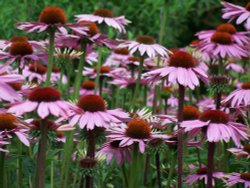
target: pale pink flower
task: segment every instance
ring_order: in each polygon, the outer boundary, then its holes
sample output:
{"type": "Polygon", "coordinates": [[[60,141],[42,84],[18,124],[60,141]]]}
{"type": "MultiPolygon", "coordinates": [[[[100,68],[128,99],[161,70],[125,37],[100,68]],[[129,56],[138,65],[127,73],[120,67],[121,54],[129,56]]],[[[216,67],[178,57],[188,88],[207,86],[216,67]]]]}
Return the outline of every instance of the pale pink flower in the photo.
{"type": "Polygon", "coordinates": [[[249,29],[250,29],[250,6],[249,2],[246,6],[247,7],[243,7],[226,2],[222,2],[222,5],[225,7],[222,9],[223,13],[222,18],[227,19],[231,19],[229,20],[236,19],[236,24],[240,24],[244,22],[246,23],[246,28],[249,29]]]}
{"type": "Polygon", "coordinates": [[[230,120],[229,115],[219,110],[207,110],[200,115],[198,120],[191,120],[182,122],[180,125],[186,132],[190,132],[191,135],[194,135],[202,131],[204,132],[209,142],[217,142],[222,141],[229,142],[231,138],[237,146],[241,146],[241,145],[240,141],[248,139],[247,127],[243,124],[234,122],[230,120]]]}
{"type": "Polygon", "coordinates": [[[12,105],[8,110],[8,112],[13,113],[17,115],[22,115],[28,113],[35,112],[40,118],[44,119],[48,117],[50,115],[57,116],[55,117],[61,116],[65,118],[67,118],[70,114],[71,109],[74,109],[74,106],[68,102],[65,101],[61,99],[61,95],[59,91],[53,88],[49,87],[39,87],[32,90],[29,94],[28,98],[26,101],[20,102],[13,104],[12,105]]]}
{"type": "Polygon", "coordinates": [[[119,32],[123,32],[125,33],[126,31],[124,26],[125,26],[131,22],[123,17],[125,16],[113,17],[113,13],[110,10],[106,9],[96,9],[93,14],[84,14],[76,15],[75,17],[77,18],[78,22],[85,21],[95,22],[99,24],[103,24],[104,23],[109,26],[114,28],[115,29],[119,30],[119,32]]]}
{"type": "Polygon", "coordinates": [[[226,176],[226,186],[229,187],[230,187],[237,184],[243,184],[244,186],[244,188],[250,188],[250,173],[248,172],[242,173],[238,173],[234,172],[226,176]]]}
{"type": "Polygon", "coordinates": [[[234,108],[241,107],[245,107],[250,105],[250,82],[244,82],[246,83],[242,83],[241,88],[239,88],[234,91],[225,98],[222,102],[226,104],[230,104],[231,107],[236,107],[234,108]]]}
{"type": "Polygon", "coordinates": [[[166,48],[161,45],[156,43],[154,38],[153,37],[144,35],[145,36],[140,36],[134,41],[125,41],[121,43],[118,47],[127,48],[131,54],[134,54],[136,52],[140,52],[138,53],[142,56],[146,55],[151,58],[153,58],[157,56],[166,57],[168,57],[171,52],[166,48]]]}
{"type": "Polygon", "coordinates": [[[122,164],[126,161],[130,162],[131,161],[131,157],[130,152],[131,154],[132,148],[130,147],[120,147],[119,145],[121,141],[108,141],[108,142],[102,145],[99,150],[97,154],[97,156],[99,155],[103,156],[102,155],[106,156],[106,161],[108,165],[112,161],[113,157],[117,163],[117,164],[121,165],[122,164]]]}
{"type": "Polygon", "coordinates": [[[99,96],[97,95],[85,95],[80,98],[77,104],[78,108],[74,109],[69,119],[70,119],[69,123],[70,125],[74,125],[78,124],[81,129],[93,130],[96,127],[101,127],[108,128],[112,122],[115,123],[120,123],[124,120],[128,119],[129,117],[130,116],[121,109],[107,110],[105,101],[99,96]]]}
{"type": "Polygon", "coordinates": [[[144,75],[149,82],[156,82],[162,79],[168,78],[167,79],[169,84],[170,83],[175,84],[177,83],[186,87],[188,87],[193,90],[193,89],[199,85],[199,78],[203,80],[205,83],[208,81],[208,77],[206,73],[204,72],[202,68],[199,67],[195,58],[190,54],[186,52],[182,51],[178,51],[171,55],[171,56],[169,60],[169,65],[163,68],[161,68],[145,73],[144,75]]]}
{"type": "Polygon", "coordinates": [[[250,157],[250,144],[247,144],[242,147],[240,148],[229,148],[228,151],[229,151],[235,155],[240,158],[241,157],[243,157],[249,159],[250,157]]]}
{"type": "Polygon", "coordinates": [[[232,70],[238,73],[244,73],[245,72],[242,66],[238,64],[230,62],[231,63],[228,63],[225,67],[226,70],[232,70]]]}

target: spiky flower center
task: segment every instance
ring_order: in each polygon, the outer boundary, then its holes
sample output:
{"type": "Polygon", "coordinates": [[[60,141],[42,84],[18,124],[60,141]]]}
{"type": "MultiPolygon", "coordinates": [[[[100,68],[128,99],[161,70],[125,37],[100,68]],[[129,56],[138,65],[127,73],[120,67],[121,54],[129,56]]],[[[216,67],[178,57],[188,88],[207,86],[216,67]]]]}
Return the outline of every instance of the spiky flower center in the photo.
{"type": "Polygon", "coordinates": [[[46,67],[41,64],[37,62],[31,62],[29,65],[29,70],[32,72],[38,73],[38,74],[42,75],[46,73],[47,71],[47,67],[46,67]]]}
{"type": "Polygon", "coordinates": [[[129,55],[129,52],[127,48],[118,48],[114,50],[114,53],[122,55],[129,55]]]}
{"type": "Polygon", "coordinates": [[[212,42],[224,45],[228,45],[232,43],[232,38],[230,33],[226,32],[217,32],[219,31],[216,32],[212,35],[211,40],[212,42]]]}
{"type": "Polygon", "coordinates": [[[226,32],[231,34],[235,34],[237,31],[235,27],[231,24],[227,23],[222,23],[224,24],[220,24],[216,29],[216,31],[221,32],[226,32]]]}
{"type": "Polygon", "coordinates": [[[241,179],[248,181],[250,181],[250,173],[241,173],[240,176],[241,179]]]}
{"type": "Polygon", "coordinates": [[[77,106],[84,110],[84,111],[95,112],[101,111],[105,111],[105,102],[102,97],[101,97],[97,95],[88,95],[80,97],[79,102],[78,100],[77,106]]]}
{"type": "Polygon", "coordinates": [[[28,38],[24,36],[15,36],[11,37],[10,41],[13,42],[27,42],[28,40],[28,38]]]}
{"type": "Polygon", "coordinates": [[[95,10],[93,14],[97,16],[111,18],[113,17],[113,14],[110,10],[106,9],[98,9],[96,10],[95,10]]]}
{"type": "Polygon", "coordinates": [[[204,168],[200,168],[196,170],[196,174],[200,175],[204,175],[208,173],[207,172],[208,168],[206,167],[202,167],[204,168]]]}
{"type": "Polygon", "coordinates": [[[91,80],[87,81],[84,81],[82,84],[82,88],[86,89],[87,90],[94,90],[95,86],[95,82],[93,81],[89,81],[91,80]]]}
{"type": "Polygon", "coordinates": [[[126,134],[129,137],[137,139],[146,139],[150,137],[151,133],[151,129],[149,125],[145,120],[138,119],[134,119],[130,121],[129,121],[127,125],[126,134]]]}
{"type": "Polygon", "coordinates": [[[19,55],[23,56],[32,54],[33,53],[33,49],[30,43],[26,42],[13,42],[11,45],[10,50],[10,54],[13,55],[19,55]]]}
{"type": "Polygon", "coordinates": [[[118,140],[117,140],[110,142],[110,146],[113,148],[119,148],[120,142],[122,141],[118,140]]]}
{"type": "Polygon", "coordinates": [[[250,154],[250,144],[246,144],[245,146],[244,144],[243,150],[250,154]]]}
{"type": "Polygon", "coordinates": [[[200,114],[198,108],[197,108],[193,106],[184,106],[183,113],[183,120],[193,120],[198,119],[200,114]]]}
{"type": "Polygon", "coordinates": [[[138,57],[128,57],[128,60],[134,62],[140,62],[140,58],[138,57]]]}
{"type": "Polygon", "coordinates": [[[9,130],[15,129],[17,127],[16,122],[16,117],[14,115],[7,113],[1,113],[0,116],[0,131],[9,130]]]}
{"type": "Polygon", "coordinates": [[[137,42],[144,44],[149,44],[147,45],[155,44],[155,39],[153,37],[146,35],[142,35],[144,36],[138,36],[136,39],[137,42]]]}
{"type": "Polygon", "coordinates": [[[169,62],[169,65],[172,66],[176,67],[191,68],[196,66],[196,59],[190,54],[186,52],[182,51],[176,51],[175,53],[171,55],[169,62]]]}
{"type": "Polygon", "coordinates": [[[250,82],[244,82],[241,86],[242,89],[247,89],[245,90],[250,89],[250,82]]]}
{"type": "Polygon", "coordinates": [[[50,24],[65,24],[67,19],[65,14],[63,10],[59,7],[55,6],[48,6],[50,7],[45,7],[42,11],[39,16],[39,21],[43,23],[50,24]]]}
{"type": "Polygon", "coordinates": [[[246,10],[250,11],[250,2],[248,2],[245,8],[246,8],[246,10]]]}
{"type": "Polygon", "coordinates": [[[88,168],[86,169],[94,168],[97,164],[98,163],[97,160],[94,159],[89,157],[85,157],[87,158],[81,159],[79,162],[79,166],[82,168],[86,168],[84,169],[88,168]]]}
{"type": "Polygon", "coordinates": [[[10,83],[7,84],[9,85],[16,91],[20,91],[22,88],[22,83],[14,82],[10,83]]]}
{"type": "Polygon", "coordinates": [[[91,36],[93,36],[99,33],[99,30],[97,26],[94,22],[86,21],[82,21],[78,23],[80,24],[80,25],[88,27],[88,29],[87,33],[91,36]]]}
{"type": "Polygon", "coordinates": [[[199,119],[202,121],[207,122],[205,121],[210,121],[212,123],[219,123],[217,124],[221,123],[224,124],[228,123],[229,119],[228,113],[227,115],[225,112],[218,110],[208,110],[206,111],[201,114],[199,119]]]}
{"type": "MultiPolygon", "coordinates": [[[[105,73],[109,73],[110,71],[110,67],[108,66],[101,66],[100,69],[100,73],[104,74],[105,73]]],[[[97,71],[97,67],[95,67],[94,70],[95,74],[97,71]]]]}
{"type": "Polygon", "coordinates": [[[30,101],[41,102],[54,102],[60,100],[61,96],[61,93],[57,90],[51,87],[39,87],[31,91],[28,98],[30,101]]]}

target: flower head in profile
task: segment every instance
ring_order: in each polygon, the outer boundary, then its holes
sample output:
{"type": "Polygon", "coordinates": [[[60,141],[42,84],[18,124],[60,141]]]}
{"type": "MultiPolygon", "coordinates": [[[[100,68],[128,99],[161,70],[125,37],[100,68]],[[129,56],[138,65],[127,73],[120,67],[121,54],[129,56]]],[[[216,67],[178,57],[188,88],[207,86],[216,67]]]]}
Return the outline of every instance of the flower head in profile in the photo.
{"type": "Polygon", "coordinates": [[[158,132],[154,132],[151,125],[146,121],[141,119],[131,119],[127,124],[123,124],[111,127],[112,128],[108,129],[108,133],[107,137],[112,141],[120,141],[119,146],[122,147],[134,146],[134,144],[138,144],[139,150],[142,153],[144,153],[146,146],[148,142],[149,141],[154,138],[168,138],[168,136],[164,135],[162,135],[158,132]]]}
{"type": "Polygon", "coordinates": [[[241,184],[244,185],[245,188],[250,188],[250,174],[249,172],[239,173],[234,172],[226,176],[226,186],[230,187],[237,184],[241,184]]]}
{"type": "Polygon", "coordinates": [[[228,19],[233,20],[231,19],[236,19],[236,24],[240,24],[244,22],[246,23],[246,28],[249,29],[250,29],[250,5],[249,1],[245,7],[238,6],[240,5],[235,5],[231,3],[226,2],[222,2],[222,5],[225,7],[222,9],[223,13],[222,18],[224,19],[228,19]]]}
{"type": "Polygon", "coordinates": [[[17,115],[22,115],[28,113],[35,112],[40,118],[44,119],[46,118],[50,115],[58,117],[59,116],[66,118],[68,117],[71,110],[74,106],[68,102],[65,101],[61,99],[61,93],[57,90],[51,87],[37,87],[30,92],[27,100],[13,104],[8,110],[8,112],[13,113],[17,115]]]}
{"type": "Polygon", "coordinates": [[[168,57],[171,52],[167,49],[159,44],[158,45],[153,37],[146,35],[142,35],[144,36],[138,36],[135,41],[125,41],[120,44],[119,47],[126,48],[129,50],[130,54],[135,54],[133,53],[137,52],[142,56],[146,55],[147,56],[151,58],[153,58],[157,56],[166,57],[168,57]]]}
{"type": "Polygon", "coordinates": [[[85,21],[95,22],[99,24],[105,24],[113,28],[119,30],[117,31],[125,33],[126,31],[124,26],[125,26],[131,22],[123,17],[125,16],[114,17],[112,12],[110,10],[106,9],[96,9],[93,14],[84,14],[76,15],[78,22],[85,21]]]}
{"type": "Polygon", "coordinates": [[[199,85],[199,78],[203,80],[205,82],[207,82],[208,78],[207,74],[205,73],[203,69],[199,67],[199,62],[190,54],[186,52],[182,51],[178,51],[171,55],[171,56],[168,62],[168,66],[151,71],[148,72],[144,74],[146,78],[149,82],[156,82],[160,80],[165,78],[167,79],[169,83],[175,84],[177,83],[186,87],[193,89],[199,85]]]}
{"type": "Polygon", "coordinates": [[[199,119],[191,120],[187,121],[183,121],[180,126],[187,132],[190,132],[190,134],[194,135],[201,131],[206,135],[208,141],[211,142],[217,142],[222,141],[229,142],[231,138],[237,146],[241,146],[241,145],[240,141],[248,139],[247,127],[243,124],[234,122],[230,119],[229,115],[222,111],[218,110],[205,110],[199,117],[199,119]]]}
{"type": "Polygon", "coordinates": [[[235,155],[239,158],[241,158],[241,157],[249,159],[250,157],[250,144],[245,144],[243,147],[239,148],[231,148],[227,150],[229,151],[235,155]]]}
{"type": "MultiPolygon", "coordinates": [[[[198,168],[190,167],[192,168],[190,169],[195,171],[195,173],[191,174],[186,177],[186,183],[190,185],[198,181],[199,180],[203,180],[206,185],[207,183],[207,174],[208,168],[206,166],[202,165],[202,167],[197,169],[198,168]]],[[[214,171],[212,177],[213,175],[213,185],[215,185],[215,179],[224,179],[222,178],[226,175],[222,172],[214,171]]]]}
{"type": "Polygon", "coordinates": [[[234,91],[226,97],[223,101],[223,103],[228,104],[230,104],[231,107],[236,107],[234,108],[241,107],[245,107],[250,105],[250,82],[245,82],[241,84],[241,88],[239,88],[234,91]]]}
{"type": "MultiPolygon", "coordinates": [[[[16,135],[21,142],[25,145],[28,146],[30,145],[28,137],[29,136],[25,133],[29,130],[26,123],[20,120],[15,116],[11,114],[3,112],[3,114],[1,111],[0,116],[0,140],[4,141],[3,144],[7,144],[5,142],[9,142],[13,135],[16,135]]],[[[1,142],[0,144],[1,146],[1,142]]]]}
{"type": "Polygon", "coordinates": [[[107,128],[109,127],[111,123],[120,123],[124,120],[128,119],[129,115],[120,109],[108,110],[106,107],[106,103],[103,98],[97,95],[84,95],[86,96],[81,96],[77,104],[78,108],[74,109],[72,114],[71,114],[69,123],[70,125],[74,125],[78,124],[81,129],[93,130],[96,127],[102,127],[107,128]]]}
{"type": "Polygon", "coordinates": [[[126,161],[130,162],[131,160],[131,156],[130,154],[132,149],[130,148],[132,147],[121,147],[119,146],[121,141],[117,140],[118,141],[114,140],[116,141],[109,141],[101,146],[97,154],[98,155],[102,155],[106,156],[106,161],[108,165],[112,160],[114,158],[117,163],[117,164],[121,165],[122,164],[126,161]]]}
{"type": "Polygon", "coordinates": [[[24,81],[24,77],[18,74],[7,74],[4,66],[1,67],[0,68],[0,91],[1,89],[0,101],[2,100],[10,102],[13,102],[21,100],[21,96],[12,88],[10,84],[13,83],[20,83],[24,81]]]}
{"type": "Polygon", "coordinates": [[[35,22],[18,22],[17,25],[18,25],[17,28],[21,30],[24,30],[30,33],[33,32],[37,31],[38,32],[42,32],[50,30],[52,27],[56,28],[62,33],[67,33],[67,31],[65,28],[65,27],[69,28],[73,31],[82,32],[80,33],[85,34],[87,30],[87,28],[79,25],[80,24],[68,24],[67,22],[67,18],[64,11],[60,7],[54,6],[47,6],[49,7],[45,7],[41,12],[39,16],[39,21],[35,22]]]}

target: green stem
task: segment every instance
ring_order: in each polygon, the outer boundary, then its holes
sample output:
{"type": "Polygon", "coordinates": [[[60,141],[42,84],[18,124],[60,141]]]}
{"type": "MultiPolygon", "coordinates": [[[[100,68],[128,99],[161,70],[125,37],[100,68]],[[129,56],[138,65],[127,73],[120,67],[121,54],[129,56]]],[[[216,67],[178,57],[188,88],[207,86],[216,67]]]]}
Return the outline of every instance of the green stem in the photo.
{"type": "Polygon", "coordinates": [[[123,163],[121,166],[122,172],[124,179],[125,183],[125,187],[128,187],[128,179],[126,171],[125,166],[123,163]]]}
{"type": "Polygon", "coordinates": [[[79,93],[81,85],[82,79],[83,75],[82,77],[82,72],[84,67],[85,57],[85,53],[84,53],[86,49],[86,42],[82,42],[81,47],[83,52],[80,57],[79,65],[78,66],[78,70],[75,81],[74,96],[75,98],[79,97],[79,93]]]}
{"type": "Polygon", "coordinates": [[[97,76],[96,74],[95,85],[95,89],[94,93],[97,94],[98,90],[98,89],[100,86],[100,74],[102,62],[102,51],[100,46],[98,49],[98,63],[96,68],[96,72],[97,76]]]}
{"type": "Polygon", "coordinates": [[[167,14],[168,16],[168,0],[166,0],[164,1],[163,12],[161,20],[160,28],[159,39],[159,43],[162,44],[164,36],[164,35],[166,32],[167,14]]]}
{"type": "Polygon", "coordinates": [[[176,156],[175,158],[174,154],[173,152],[171,156],[170,154],[171,158],[170,167],[167,181],[166,188],[170,188],[171,184],[172,177],[175,170],[176,160],[176,156]]]}
{"type": "Polygon", "coordinates": [[[55,35],[55,31],[52,27],[49,32],[49,49],[48,56],[49,54],[48,61],[48,68],[46,77],[45,86],[49,86],[50,84],[50,80],[53,66],[53,62],[54,58],[53,59],[54,49],[54,43],[55,35]]]}
{"type": "Polygon", "coordinates": [[[4,173],[5,167],[4,169],[5,157],[5,152],[0,152],[0,187],[4,187],[4,177],[5,171],[4,173]]]}
{"type": "Polygon", "coordinates": [[[44,118],[43,120],[42,118],[41,123],[40,129],[41,133],[41,137],[39,141],[38,151],[37,156],[36,176],[35,177],[35,188],[45,188],[45,177],[46,159],[46,154],[47,136],[47,130],[48,132],[47,122],[44,118]]]}
{"type": "Polygon", "coordinates": [[[51,180],[51,184],[50,182],[51,186],[50,184],[51,188],[54,188],[54,163],[52,159],[51,164],[51,176],[50,174],[51,178],[50,176],[51,180]]]}
{"type": "Polygon", "coordinates": [[[132,107],[133,109],[136,102],[136,100],[138,97],[140,86],[142,72],[144,60],[143,56],[140,60],[140,62],[138,72],[138,77],[137,77],[135,89],[132,102],[132,107]]]}
{"type": "Polygon", "coordinates": [[[22,160],[21,162],[22,156],[22,144],[20,141],[18,144],[18,156],[19,156],[17,160],[17,166],[18,164],[17,173],[17,179],[18,179],[17,183],[17,187],[20,188],[22,187],[22,173],[21,175],[22,170],[21,172],[22,166],[22,160]]]}

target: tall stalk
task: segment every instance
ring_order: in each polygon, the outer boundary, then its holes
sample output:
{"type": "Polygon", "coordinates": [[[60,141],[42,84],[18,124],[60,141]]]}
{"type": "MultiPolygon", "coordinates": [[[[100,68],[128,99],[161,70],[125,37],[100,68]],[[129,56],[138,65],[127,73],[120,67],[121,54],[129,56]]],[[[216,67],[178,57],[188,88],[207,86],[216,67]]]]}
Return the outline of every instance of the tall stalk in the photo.
{"type": "Polygon", "coordinates": [[[5,171],[4,162],[5,164],[5,152],[0,152],[0,187],[4,187],[4,177],[6,172],[5,171]]]}
{"type": "Polygon", "coordinates": [[[102,61],[102,51],[100,46],[98,49],[98,61],[96,69],[96,74],[95,85],[95,89],[94,91],[96,95],[98,91],[98,88],[100,88],[100,76],[102,61]]]}
{"type": "Polygon", "coordinates": [[[45,188],[45,178],[46,160],[46,154],[47,136],[47,132],[48,130],[47,123],[46,119],[42,119],[40,123],[40,128],[41,136],[39,142],[37,157],[37,165],[36,169],[35,184],[35,188],[45,188]]]}
{"type": "Polygon", "coordinates": [[[178,144],[177,148],[178,154],[177,159],[178,157],[178,188],[182,188],[182,183],[183,165],[183,135],[180,126],[181,121],[182,123],[183,117],[183,112],[184,102],[185,88],[184,86],[179,84],[179,88],[178,105],[178,136],[177,134],[178,140],[178,144]]]}
{"type": "Polygon", "coordinates": [[[51,28],[49,32],[49,45],[48,60],[48,66],[47,73],[46,77],[45,86],[49,86],[50,84],[50,80],[53,66],[53,62],[54,58],[53,59],[54,51],[54,47],[55,33],[55,29],[53,28],[51,28]]]}
{"type": "Polygon", "coordinates": [[[158,188],[159,188],[163,187],[161,185],[161,176],[160,161],[160,156],[158,151],[155,156],[156,167],[157,171],[157,178],[158,188]]]}

